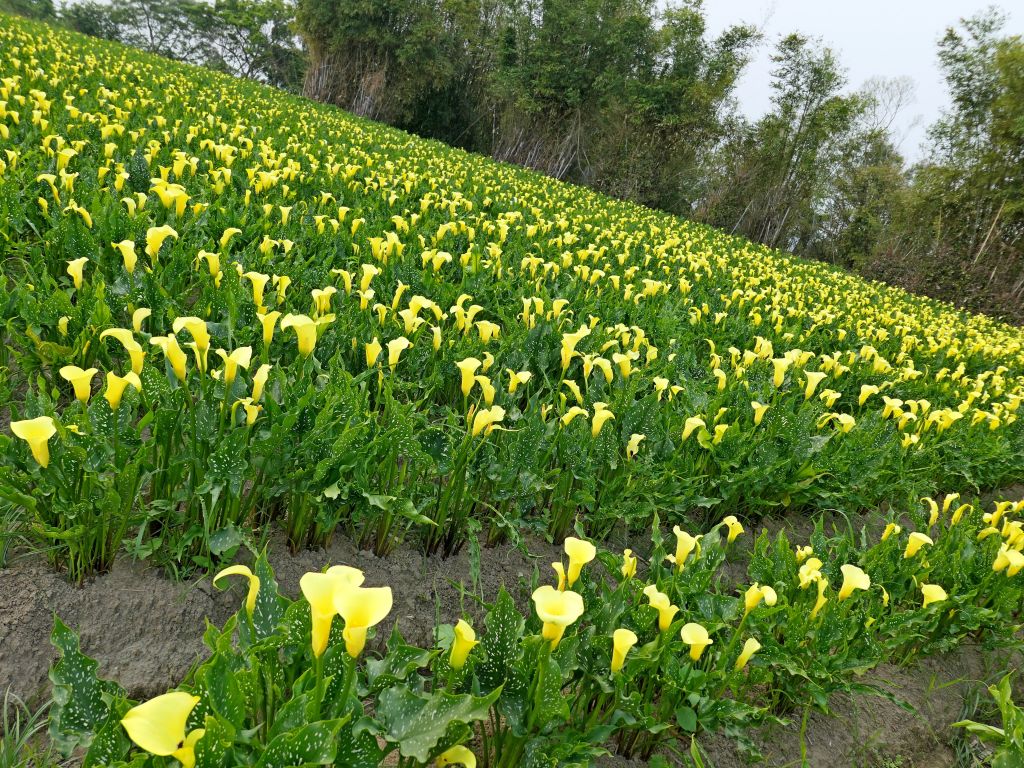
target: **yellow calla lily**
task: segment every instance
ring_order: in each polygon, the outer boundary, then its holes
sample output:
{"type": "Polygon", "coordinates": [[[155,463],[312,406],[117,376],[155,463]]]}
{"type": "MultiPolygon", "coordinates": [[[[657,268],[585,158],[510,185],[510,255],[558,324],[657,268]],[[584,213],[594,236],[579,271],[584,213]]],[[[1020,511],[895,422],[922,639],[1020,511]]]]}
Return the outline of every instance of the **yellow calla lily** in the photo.
{"type": "Polygon", "coordinates": [[[729,515],[723,519],[721,525],[725,525],[728,531],[727,538],[727,543],[730,544],[734,542],[736,538],[744,532],[744,529],[742,525],[735,516],[729,515]]]}
{"type": "Polygon", "coordinates": [[[106,374],[106,389],[104,396],[112,410],[116,411],[119,407],[121,401],[126,387],[130,384],[135,388],[137,392],[141,392],[142,388],[142,383],[138,376],[133,372],[129,372],[123,377],[119,376],[111,371],[106,374]]]}
{"type": "Polygon", "coordinates": [[[694,416],[686,419],[682,435],[682,441],[685,442],[694,431],[699,428],[706,428],[706,424],[703,418],[694,416]]]}
{"type": "Polygon", "coordinates": [[[139,747],[152,755],[174,757],[186,768],[192,768],[195,763],[194,747],[205,731],[198,729],[186,735],[187,719],[199,701],[200,697],[181,691],[174,691],[154,698],[129,710],[120,721],[130,739],[139,747]]]}
{"type": "Polygon", "coordinates": [[[449,663],[452,668],[457,670],[463,667],[471,650],[478,644],[475,633],[471,625],[461,618],[454,628],[454,637],[449,658],[449,663]]]}
{"type": "Polygon", "coordinates": [[[612,660],[610,666],[612,674],[618,673],[624,665],[626,657],[631,648],[638,642],[638,638],[636,634],[629,629],[619,628],[614,631],[612,636],[613,642],[612,660]]]}
{"type": "Polygon", "coordinates": [[[96,368],[82,369],[77,366],[71,365],[67,365],[60,368],[59,373],[61,377],[72,384],[76,399],[86,405],[91,395],[91,381],[98,371],[96,368]]]}
{"type": "Polygon", "coordinates": [[[461,374],[461,382],[460,387],[463,397],[468,397],[475,383],[475,376],[482,363],[478,358],[470,357],[455,363],[461,374]]]}
{"type": "Polygon", "coordinates": [[[186,368],[187,358],[184,352],[178,343],[174,334],[170,334],[166,337],[152,337],[149,342],[159,348],[163,353],[177,379],[183,382],[186,377],[186,368]]]}
{"type": "Polygon", "coordinates": [[[565,591],[567,587],[567,580],[564,566],[559,560],[550,564],[556,575],[557,581],[557,587],[558,591],[565,591]]]}
{"type": "Polygon", "coordinates": [[[748,638],[745,642],[742,650],[736,661],[734,668],[741,671],[747,664],[752,656],[762,647],[759,641],[755,638],[748,638]]]}
{"type": "Polygon", "coordinates": [[[921,588],[923,599],[922,608],[927,608],[930,604],[947,600],[948,596],[945,590],[939,585],[922,583],[921,588]]]}
{"type": "Polygon", "coordinates": [[[682,627],[680,635],[683,642],[690,646],[690,657],[693,662],[698,661],[704,650],[714,642],[710,637],[705,627],[699,624],[693,623],[687,623],[682,627]]]}
{"type": "Polygon", "coordinates": [[[66,272],[72,278],[75,289],[80,289],[83,281],[84,273],[84,268],[89,259],[86,257],[80,257],[80,258],[68,261],[66,272]]]}
{"type": "Polygon", "coordinates": [[[592,437],[596,439],[599,435],[604,425],[607,421],[615,418],[614,414],[606,408],[598,409],[596,402],[594,406],[594,411],[592,419],[592,437]]]}
{"type": "MultiPolygon", "coordinates": [[[[147,318],[151,316],[152,312],[149,308],[142,307],[135,310],[132,315],[132,326],[135,333],[142,333],[142,324],[147,318]]],[[[141,351],[141,346],[139,346],[139,350],[141,351]]]]}
{"type": "Polygon", "coordinates": [[[271,345],[276,325],[282,314],[280,311],[276,310],[264,313],[257,312],[257,318],[261,324],[262,332],[262,339],[265,349],[271,345]]]}
{"type": "Polygon", "coordinates": [[[145,355],[144,351],[140,344],[136,341],[132,331],[124,328],[109,328],[100,333],[100,340],[109,337],[113,338],[123,346],[130,358],[132,371],[137,375],[141,375],[145,355]]]}
{"type": "Polygon", "coordinates": [[[583,597],[572,591],[559,591],[549,585],[545,585],[538,588],[533,592],[532,597],[537,614],[543,623],[542,632],[542,637],[550,642],[553,650],[558,645],[564,634],[565,629],[579,619],[584,611],[583,597]]]}
{"type": "Polygon", "coordinates": [[[643,594],[648,597],[650,606],[658,611],[658,618],[659,630],[663,632],[667,631],[670,627],[675,614],[679,611],[678,607],[672,604],[668,595],[658,590],[656,585],[652,584],[644,587],[643,594]]]}
{"type": "Polygon", "coordinates": [[[678,525],[673,527],[673,532],[676,538],[676,549],[674,554],[670,558],[675,565],[677,572],[683,570],[685,564],[685,560],[695,551],[699,553],[699,537],[692,536],[683,530],[678,525]]]}
{"type": "Polygon", "coordinates": [[[910,558],[917,554],[920,549],[926,545],[932,545],[934,541],[928,536],[919,532],[914,532],[910,534],[903,556],[904,560],[910,558]]]}
{"type": "Polygon", "coordinates": [[[252,348],[247,346],[236,349],[229,354],[224,349],[216,349],[217,354],[222,360],[224,364],[223,379],[226,387],[230,387],[237,375],[238,367],[248,370],[252,356],[252,348]]]}
{"type": "Polygon", "coordinates": [[[238,564],[223,569],[214,576],[212,584],[217,585],[218,581],[224,577],[236,575],[247,577],[249,587],[245,603],[246,611],[250,617],[253,615],[260,587],[260,579],[245,565],[238,564]]]}
{"type": "Polygon", "coordinates": [[[465,768],[476,768],[477,764],[475,754],[465,746],[459,745],[448,748],[436,758],[435,764],[440,767],[452,765],[461,765],[465,768]]]}
{"type": "Polygon", "coordinates": [[[855,590],[865,590],[869,589],[871,584],[870,577],[860,568],[851,564],[845,564],[840,569],[844,578],[843,584],[838,594],[838,598],[841,602],[851,596],[855,590]]]}
{"type": "Polygon", "coordinates": [[[317,323],[306,315],[287,314],[281,319],[280,326],[282,330],[293,328],[296,334],[299,354],[304,357],[309,357],[313,352],[317,339],[317,323]]]}
{"type": "Polygon", "coordinates": [[[569,558],[569,564],[567,574],[567,584],[570,589],[578,579],[584,565],[592,561],[596,556],[596,547],[588,541],[572,537],[567,537],[564,542],[564,550],[569,558]]]}
{"type": "Polygon", "coordinates": [[[996,558],[993,564],[993,572],[999,572],[1005,569],[1008,577],[1016,576],[1024,567],[1024,554],[1002,543],[996,558]]]}
{"type": "Polygon", "coordinates": [[[398,365],[402,352],[412,347],[412,342],[403,336],[392,340],[387,343],[388,355],[388,363],[390,370],[394,371],[398,365]]]}
{"type": "Polygon", "coordinates": [[[197,317],[189,316],[175,318],[172,324],[172,330],[176,335],[184,329],[191,335],[197,351],[197,362],[202,372],[207,370],[207,355],[211,340],[205,321],[197,317]]]}
{"type": "Polygon", "coordinates": [[[339,593],[360,587],[364,580],[364,574],[357,569],[346,566],[333,566],[324,573],[310,572],[303,575],[300,580],[300,588],[311,609],[312,628],[311,635],[311,645],[314,656],[319,658],[327,648],[333,618],[338,612],[336,605],[336,598],[339,593]]]}
{"type": "Polygon", "coordinates": [[[623,552],[623,564],[620,570],[621,575],[625,579],[633,578],[637,572],[638,560],[634,555],[632,550],[627,548],[623,552]]]}
{"type": "Polygon", "coordinates": [[[767,606],[774,606],[777,601],[777,595],[774,589],[769,586],[762,586],[755,582],[746,592],[744,597],[745,613],[749,613],[763,600],[767,606]]]}
{"type": "Polygon", "coordinates": [[[157,261],[161,247],[167,238],[178,239],[178,233],[171,227],[167,225],[151,227],[147,230],[146,237],[146,246],[145,251],[155,265],[157,261]]]}
{"type": "Polygon", "coordinates": [[[13,434],[17,437],[27,442],[32,453],[37,463],[44,468],[48,466],[50,456],[49,454],[48,441],[56,432],[56,426],[52,418],[48,416],[41,416],[33,419],[11,422],[10,427],[13,434]]]}
{"type": "Polygon", "coordinates": [[[646,439],[646,435],[637,433],[633,433],[630,437],[626,447],[627,456],[631,458],[635,457],[638,453],[641,442],[646,439]]]}
{"type": "Polygon", "coordinates": [[[524,385],[528,383],[532,377],[532,373],[529,371],[519,371],[517,372],[510,369],[505,369],[509,377],[508,392],[510,394],[514,394],[520,385],[524,385]]]}
{"type": "Polygon", "coordinates": [[[124,240],[120,242],[111,244],[121,255],[125,269],[129,274],[133,274],[137,263],[138,259],[135,249],[135,245],[134,241],[128,240],[124,240]]]}
{"type": "Polygon", "coordinates": [[[264,304],[264,293],[267,282],[271,279],[270,275],[253,271],[247,271],[240,276],[249,280],[251,284],[254,303],[259,310],[263,312],[264,304]]]}
{"type": "Polygon", "coordinates": [[[897,524],[893,522],[889,522],[886,526],[881,537],[881,541],[885,541],[894,534],[898,534],[902,531],[901,527],[897,524]]]}
{"type": "Polygon", "coordinates": [[[473,419],[471,430],[471,436],[476,438],[482,431],[485,435],[489,435],[496,425],[503,421],[506,414],[505,409],[500,406],[493,406],[488,409],[482,409],[476,412],[473,419]]]}
{"type": "Polygon", "coordinates": [[[262,398],[265,386],[268,379],[269,373],[272,368],[271,364],[262,364],[257,370],[253,377],[253,386],[251,396],[252,401],[258,403],[262,398]]]}
{"type": "Polygon", "coordinates": [[[826,604],[828,600],[825,596],[825,592],[829,584],[828,578],[820,577],[817,581],[818,594],[815,605],[812,610],[811,615],[812,619],[816,617],[820,611],[826,604]]]}
{"type": "Polygon", "coordinates": [[[335,592],[334,599],[335,610],[345,622],[343,634],[348,654],[355,659],[360,655],[365,645],[368,629],[383,621],[390,612],[393,605],[393,595],[390,587],[365,588],[359,585],[335,592]]]}

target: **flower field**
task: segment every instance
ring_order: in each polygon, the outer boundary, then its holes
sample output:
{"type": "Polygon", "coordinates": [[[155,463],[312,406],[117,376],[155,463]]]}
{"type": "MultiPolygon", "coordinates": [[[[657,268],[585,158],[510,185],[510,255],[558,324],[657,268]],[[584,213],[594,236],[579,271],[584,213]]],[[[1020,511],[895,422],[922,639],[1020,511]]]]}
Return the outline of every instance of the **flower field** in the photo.
{"type": "Polygon", "coordinates": [[[1012,647],[1024,594],[1024,502],[1009,498],[980,504],[978,493],[1024,480],[1024,332],[639,207],[479,158],[262,87],[3,16],[0,28],[0,244],[4,284],[0,400],[6,407],[0,449],[0,563],[8,545],[35,550],[76,584],[104,573],[123,556],[149,561],[178,579],[210,574],[219,588],[241,578],[248,590],[234,617],[204,635],[210,654],[175,691],[139,704],[114,682],[100,680],[73,631],[56,620],[50,736],[56,748],[84,755],[84,765],[281,766],[586,765],[607,751],[644,760],[666,753],[702,766],[701,737],[723,732],[747,745],[749,731],[828,704],[831,693],[858,691],[857,676],[884,661],[908,664],[967,640],[1012,647]],[[262,549],[277,530],[295,552],[346,537],[382,558],[400,547],[439,557],[539,536],[565,547],[562,561],[534,576],[528,603],[490,594],[475,627],[460,615],[439,616],[432,647],[416,648],[390,629],[392,589],[342,562],[280,589],[262,549]],[[807,540],[751,535],[762,517],[879,510],[877,531],[830,533],[819,523],[807,540]]]}

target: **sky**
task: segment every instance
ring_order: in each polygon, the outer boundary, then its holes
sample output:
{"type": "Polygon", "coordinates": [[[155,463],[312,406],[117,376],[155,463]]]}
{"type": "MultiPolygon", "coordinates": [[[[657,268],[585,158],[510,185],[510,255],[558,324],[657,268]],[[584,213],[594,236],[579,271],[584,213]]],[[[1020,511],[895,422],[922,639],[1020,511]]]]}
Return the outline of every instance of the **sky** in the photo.
{"type": "MultiPolygon", "coordinates": [[[[795,31],[818,37],[836,52],[848,75],[848,90],[856,90],[872,77],[909,77],[914,83],[914,98],[896,119],[892,127],[901,151],[911,162],[922,157],[921,144],[925,139],[927,126],[938,118],[948,103],[944,82],[938,67],[937,43],[947,27],[993,4],[990,0],[705,0],[704,6],[711,36],[737,22],[751,23],[761,29],[766,37],[737,87],[736,96],[744,113],[753,118],[763,115],[770,107],[770,51],[782,35],[795,31]]],[[[1005,0],[996,3],[1009,17],[1004,34],[1024,34],[1024,11],[1016,0],[1005,0]]]]}

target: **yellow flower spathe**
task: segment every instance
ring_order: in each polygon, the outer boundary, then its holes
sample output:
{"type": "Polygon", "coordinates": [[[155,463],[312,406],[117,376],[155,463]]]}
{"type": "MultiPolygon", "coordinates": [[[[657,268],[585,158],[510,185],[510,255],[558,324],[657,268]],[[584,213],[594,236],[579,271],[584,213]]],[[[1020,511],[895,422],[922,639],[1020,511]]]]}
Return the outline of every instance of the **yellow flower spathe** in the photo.
{"type": "Polygon", "coordinates": [[[570,589],[578,579],[584,565],[592,561],[596,556],[596,547],[590,542],[573,537],[567,537],[564,542],[564,550],[569,559],[569,564],[567,574],[567,584],[570,589]]]}
{"type": "Polygon", "coordinates": [[[131,367],[133,372],[137,375],[141,375],[144,361],[145,353],[142,347],[135,339],[132,331],[125,328],[111,328],[103,331],[100,335],[101,340],[109,337],[113,338],[121,344],[128,354],[131,361],[131,367]]]}
{"type": "Polygon", "coordinates": [[[80,257],[80,258],[68,261],[66,270],[68,275],[72,278],[74,287],[79,290],[83,282],[84,274],[84,268],[89,259],[86,257],[80,257]]]}
{"type": "Polygon", "coordinates": [[[672,604],[668,595],[658,590],[656,584],[651,584],[644,588],[643,593],[648,597],[650,606],[657,610],[659,630],[663,632],[667,631],[670,627],[675,614],[679,611],[678,607],[672,604]]]}
{"type": "Polygon", "coordinates": [[[564,634],[565,629],[579,619],[584,611],[584,604],[582,596],[572,591],[560,591],[549,585],[545,585],[536,589],[531,596],[538,616],[543,623],[542,637],[550,642],[552,649],[558,645],[564,634]]]}
{"type": "Polygon", "coordinates": [[[613,631],[613,645],[612,658],[610,666],[611,671],[614,675],[621,670],[625,662],[626,657],[631,648],[638,642],[638,638],[636,634],[628,629],[620,628],[613,631]]]}
{"type": "Polygon", "coordinates": [[[464,620],[460,619],[454,629],[454,639],[451,648],[449,660],[450,666],[454,669],[458,670],[464,666],[469,653],[478,643],[474,629],[464,620]]]}
{"type": "Polygon", "coordinates": [[[747,664],[752,656],[762,647],[759,641],[755,638],[748,638],[745,642],[742,650],[736,661],[734,668],[741,671],[747,664]]]}
{"type": "Polygon", "coordinates": [[[346,566],[333,566],[324,573],[311,572],[304,574],[300,580],[300,588],[311,609],[312,628],[311,637],[311,645],[314,656],[319,658],[326,649],[334,616],[338,613],[335,598],[339,593],[361,586],[364,580],[364,574],[357,569],[346,566]]]}
{"type": "Polygon", "coordinates": [[[141,392],[142,388],[142,383],[138,376],[133,372],[128,372],[123,378],[112,372],[108,372],[106,376],[106,389],[104,396],[110,406],[111,410],[115,411],[119,408],[125,389],[129,384],[134,387],[137,392],[141,392]]]}
{"type": "Polygon", "coordinates": [[[706,648],[715,642],[710,637],[705,627],[699,624],[693,623],[686,623],[681,630],[680,635],[683,642],[690,646],[690,657],[693,662],[698,661],[706,648]]]}
{"type": "Polygon", "coordinates": [[[393,595],[390,587],[378,587],[368,588],[360,586],[355,586],[335,592],[334,597],[335,610],[345,622],[343,633],[347,653],[354,658],[360,655],[365,645],[368,629],[378,624],[386,618],[393,606],[393,595]]]}
{"type": "Polygon", "coordinates": [[[248,590],[245,605],[247,613],[250,617],[253,615],[261,583],[259,577],[252,572],[251,569],[244,565],[238,564],[223,569],[214,576],[212,584],[217,585],[218,581],[224,577],[236,575],[243,576],[248,580],[248,590]]]}
{"type": "Polygon", "coordinates": [[[843,584],[838,594],[838,599],[842,601],[850,597],[855,590],[865,590],[869,589],[871,584],[870,577],[860,568],[851,564],[844,564],[840,569],[844,577],[843,584]]]}
{"type": "Polygon", "coordinates": [[[737,537],[743,533],[744,529],[742,525],[735,516],[729,515],[722,520],[721,525],[725,525],[728,531],[727,542],[729,544],[733,543],[737,537]]]}
{"type": "Polygon", "coordinates": [[[638,561],[637,557],[635,557],[632,550],[627,548],[623,552],[623,564],[620,570],[621,575],[625,579],[630,579],[634,577],[637,571],[638,561]]]}
{"type": "Polygon", "coordinates": [[[917,554],[920,549],[926,545],[933,545],[932,539],[923,533],[918,532],[914,532],[909,535],[908,541],[903,556],[904,559],[908,559],[917,554]]]}
{"type": "Polygon", "coordinates": [[[440,754],[436,759],[435,764],[440,768],[452,765],[461,765],[465,768],[476,768],[477,764],[476,758],[474,753],[466,747],[462,745],[458,745],[449,748],[440,754]]]}
{"type": "Polygon", "coordinates": [[[280,320],[280,329],[285,330],[292,327],[296,334],[299,355],[303,357],[308,357],[313,353],[317,339],[317,323],[306,315],[287,314],[280,320]]]}
{"type": "Polygon", "coordinates": [[[50,457],[48,443],[49,439],[56,433],[56,426],[54,420],[48,416],[41,416],[33,419],[10,422],[10,427],[13,434],[17,437],[27,442],[32,453],[37,463],[44,468],[48,466],[50,457]]]}
{"type": "Polygon", "coordinates": [[[939,585],[922,583],[921,588],[923,599],[922,608],[927,608],[930,604],[947,600],[948,596],[945,590],[939,585]]]}
{"type": "Polygon", "coordinates": [[[174,691],[154,698],[130,709],[120,721],[130,739],[139,747],[152,755],[174,757],[186,768],[192,768],[195,763],[195,745],[205,732],[202,728],[186,735],[187,719],[199,701],[200,697],[181,691],[174,691]]]}
{"type": "Polygon", "coordinates": [[[98,372],[97,368],[82,369],[77,366],[71,365],[67,365],[62,367],[59,371],[60,376],[72,384],[76,399],[86,405],[91,395],[91,383],[93,378],[98,372]]]}

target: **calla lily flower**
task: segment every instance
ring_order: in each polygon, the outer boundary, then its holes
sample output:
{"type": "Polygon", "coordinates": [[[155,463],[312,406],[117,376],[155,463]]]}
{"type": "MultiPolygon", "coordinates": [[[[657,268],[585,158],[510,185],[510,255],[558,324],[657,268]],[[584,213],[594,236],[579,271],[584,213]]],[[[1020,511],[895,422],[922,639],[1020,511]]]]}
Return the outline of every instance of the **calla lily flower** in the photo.
{"type": "Polygon", "coordinates": [[[483,375],[479,375],[474,377],[475,382],[480,386],[485,404],[489,406],[492,405],[496,394],[496,390],[489,377],[483,375]]]}
{"type": "Polygon", "coordinates": [[[607,421],[615,418],[614,414],[605,407],[599,409],[596,402],[594,405],[594,411],[592,419],[592,437],[596,439],[599,435],[604,425],[607,421]]]}
{"type": "MultiPolygon", "coordinates": [[[[134,332],[141,333],[143,323],[147,318],[151,316],[152,312],[149,308],[142,307],[135,310],[132,315],[132,325],[134,332]]],[[[141,352],[141,345],[139,349],[141,352]]]]}
{"type": "Polygon", "coordinates": [[[557,587],[558,591],[565,591],[567,586],[566,571],[561,561],[551,562],[551,566],[555,573],[557,578],[557,587]]]}
{"type": "Polygon", "coordinates": [[[1016,576],[1024,567],[1024,554],[1016,550],[1009,547],[1005,543],[1000,546],[999,551],[993,565],[993,572],[999,572],[1005,569],[1008,577],[1016,576]]]}
{"type": "Polygon", "coordinates": [[[146,251],[155,265],[158,258],[160,249],[168,237],[178,240],[178,233],[171,227],[167,225],[151,227],[147,230],[146,239],[146,251]]]}
{"type": "Polygon", "coordinates": [[[646,439],[646,435],[637,433],[632,433],[626,447],[627,456],[631,458],[635,457],[638,453],[641,442],[646,439]]]}
{"type": "Polygon", "coordinates": [[[863,570],[856,566],[849,564],[845,564],[840,569],[844,578],[843,584],[838,594],[838,598],[841,602],[851,596],[855,590],[866,590],[870,588],[871,583],[870,578],[863,570]]]}
{"type": "Polygon", "coordinates": [[[469,653],[478,644],[475,633],[471,625],[465,621],[460,619],[454,629],[454,639],[451,648],[449,660],[450,666],[454,669],[458,670],[464,666],[469,653]]]}
{"type": "Polygon", "coordinates": [[[628,548],[623,551],[623,564],[620,570],[621,575],[625,579],[629,579],[634,577],[637,571],[638,561],[634,555],[632,550],[628,548]]]}
{"type": "Polygon", "coordinates": [[[112,243],[112,247],[118,250],[122,258],[125,269],[129,274],[133,274],[137,263],[138,259],[135,249],[135,243],[130,240],[124,240],[117,243],[112,243]]]}
{"type": "Polygon", "coordinates": [[[133,372],[129,372],[123,377],[119,376],[111,371],[106,374],[106,389],[104,396],[113,412],[118,409],[126,387],[130,384],[135,388],[137,392],[141,392],[142,384],[138,376],[133,372]]]}
{"type": "Polygon", "coordinates": [[[510,369],[505,369],[509,377],[508,392],[510,394],[514,394],[520,385],[524,385],[528,383],[532,377],[532,373],[529,371],[521,371],[517,372],[510,369]]]}
{"type": "Polygon", "coordinates": [[[473,752],[463,745],[457,745],[449,748],[439,755],[434,763],[440,767],[452,765],[461,765],[465,768],[476,768],[477,764],[476,758],[473,752]]]}
{"type": "Polygon", "coordinates": [[[182,691],[175,691],[154,698],[129,710],[120,722],[131,740],[140,748],[153,755],[174,757],[186,768],[192,768],[195,764],[195,746],[205,733],[204,729],[197,729],[186,735],[187,719],[201,698],[182,691]]]}
{"type": "Polygon", "coordinates": [[[48,416],[41,416],[33,419],[11,422],[10,427],[13,434],[17,437],[27,442],[32,453],[37,463],[44,468],[48,466],[50,456],[49,454],[48,441],[56,432],[56,426],[52,418],[48,416]]]}
{"type": "Polygon", "coordinates": [[[506,414],[505,409],[500,406],[493,406],[488,409],[482,409],[476,412],[473,419],[471,430],[471,436],[476,438],[482,431],[485,435],[489,435],[496,425],[503,421],[506,414]]]}
{"type": "Polygon", "coordinates": [[[698,428],[706,428],[706,423],[702,418],[694,416],[686,419],[682,435],[682,441],[686,441],[691,434],[698,428]]]}
{"type": "Polygon", "coordinates": [[[281,319],[280,326],[282,330],[293,328],[296,334],[299,354],[304,357],[309,357],[314,350],[317,338],[317,323],[306,315],[287,314],[281,319]]]}
{"type": "Polygon", "coordinates": [[[145,351],[135,338],[131,330],[123,328],[111,328],[103,331],[100,335],[101,340],[107,337],[113,338],[123,346],[130,358],[132,371],[137,375],[141,375],[145,355],[145,351]]]}
{"type": "Polygon", "coordinates": [[[532,597],[537,614],[543,623],[542,632],[542,637],[550,642],[553,650],[558,645],[564,634],[565,629],[579,619],[584,611],[583,597],[572,591],[559,591],[549,585],[544,585],[534,591],[532,597]]]}
{"type": "Polygon", "coordinates": [[[224,577],[236,575],[243,576],[247,578],[249,586],[245,605],[248,615],[252,617],[255,607],[260,587],[260,579],[245,565],[238,564],[225,568],[215,575],[213,579],[213,584],[217,585],[218,581],[224,577]]]}
{"type": "Polygon", "coordinates": [[[91,394],[91,381],[98,371],[95,367],[84,370],[75,365],[68,365],[62,367],[59,371],[61,377],[72,384],[76,398],[83,404],[87,404],[91,394]]]}
{"type": "Polygon", "coordinates": [[[828,601],[824,594],[829,584],[828,578],[821,577],[817,580],[818,594],[815,605],[811,613],[811,619],[815,618],[820,611],[826,604],[828,601]]]}
{"type": "Polygon", "coordinates": [[[265,313],[257,312],[257,318],[261,324],[262,330],[262,339],[265,349],[271,345],[276,325],[282,314],[280,311],[275,310],[265,313]]]}
{"type": "Polygon", "coordinates": [[[904,560],[910,558],[917,554],[920,549],[926,545],[932,545],[934,541],[928,536],[919,532],[914,532],[910,534],[903,556],[904,560]]]}
{"type": "Polygon", "coordinates": [[[170,334],[166,337],[151,337],[150,343],[160,348],[178,380],[183,382],[186,377],[186,368],[187,358],[184,352],[179,345],[174,334],[170,334]]]}
{"type": "Polygon", "coordinates": [[[889,522],[886,526],[881,537],[881,541],[885,541],[894,534],[898,535],[901,531],[901,527],[897,524],[893,522],[889,522]]]}
{"type": "Polygon", "coordinates": [[[80,290],[83,280],[84,267],[89,260],[87,257],[80,257],[80,258],[68,261],[66,270],[68,275],[71,276],[75,288],[80,290]]]}
{"type": "Polygon", "coordinates": [[[311,641],[312,651],[315,657],[319,658],[327,648],[333,618],[338,612],[336,604],[336,596],[342,592],[360,587],[364,580],[364,574],[357,569],[346,566],[333,566],[324,573],[311,572],[304,574],[300,580],[300,589],[310,606],[312,623],[311,641]]]}
{"type": "Polygon", "coordinates": [[[749,613],[763,600],[768,607],[776,605],[777,600],[777,595],[774,589],[769,586],[764,586],[754,583],[746,592],[744,597],[745,613],[749,613]]]}
{"type": "Polygon", "coordinates": [[[247,346],[238,348],[229,354],[223,349],[216,350],[218,356],[222,359],[224,366],[223,379],[226,387],[230,387],[237,375],[238,367],[248,370],[251,361],[252,353],[252,348],[247,346]]]}
{"type": "Polygon", "coordinates": [[[253,378],[253,385],[251,397],[252,401],[258,403],[262,398],[265,386],[268,379],[269,373],[272,368],[271,364],[261,364],[253,378]]]}
{"type": "Polygon", "coordinates": [[[265,274],[253,271],[243,273],[242,277],[249,280],[251,283],[254,303],[260,311],[264,311],[264,293],[266,284],[270,279],[270,275],[265,274]]]}
{"type": "Polygon", "coordinates": [[[334,595],[334,603],[336,611],[345,622],[343,634],[348,654],[355,659],[360,655],[365,645],[368,629],[383,621],[390,612],[393,605],[393,595],[390,587],[365,588],[359,585],[338,591],[334,595]]]}
{"type": "Polygon", "coordinates": [[[715,642],[710,637],[706,629],[702,625],[694,623],[686,623],[681,630],[681,638],[683,642],[690,646],[690,657],[693,662],[699,661],[700,657],[706,648],[715,642]]]}
{"type": "Polygon", "coordinates": [[[823,564],[821,560],[815,557],[811,557],[805,563],[801,565],[798,574],[800,588],[805,589],[821,578],[821,568],[823,564]]]}
{"type": "Polygon", "coordinates": [[[729,515],[723,519],[721,524],[726,526],[728,531],[727,542],[729,544],[733,543],[736,538],[744,532],[744,529],[742,525],[735,516],[729,515]]]}
{"type": "Polygon", "coordinates": [[[468,397],[475,383],[475,378],[476,372],[482,364],[478,358],[470,357],[455,363],[461,374],[461,383],[460,387],[463,397],[468,397]]]}
{"type": "Polygon", "coordinates": [[[172,329],[175,334],[181,333],[182,329],[187,330],[192,337],[196,350],[197,363],[202,371],[207,370],[207,356],[210,344],[211,338],[205,321],[197,317],[189,316],[177,317],[173,322],[172,329]]]}
{"type": "Polygon", "coordinates": [[[567,575],[567,584],[570,589],[578,579],[584,565],[592,561],[596,556],[596,547],[590,542],[573,537],[567,537],[564,542],[564,550],[569,558],[569,565],[567,575]]]}
{"type": "Polygon", "coordinates": [[[675,565],[677,572],[683,570],[685,564],[685,560],[695,551],[699,553],[699,536],[695,537],[682,530],[679,526],[674,526],[673,531],[676,538],[676,547],[675,554],[670,558],[675,565]]]}
{"type": "Polygon", "coordinates": [[[612,637],[613,641],[613,645],[612,658],[610,668],[613,674],[618,673],[624,665],[626,657],[631,648],[638,642],[638,638],[636,634],[628,629],[620,628],[615,630],[612,637]]]}
{"type": "Polygon", "coordinates": [[[659,630],[663,632],[667,631],[670,627],[675,614],[679,611],[678,607],[672,604],[668,595],[658,590],[656,584],[652,584],[645,587],[643,591],[644,595],[648,597],[650,606],[658,611],[658,616],[659,630]]]}
{"type": "Polygon", "coordinates": [[[927,584],[922,583],[921,588],[923,599],[922,608],[927,608],[928,605],[938,602],[942,602],[948,599],[948,595],[941,585],[927,584]]]}
{"type": "Polygon", "coordinates": [[[577,406],[572,406],[561,418],[561,422],[562,426],[568,426],[576,417],[581,416],[585,417],[588,415],[587,411],[577,406]]]}
{"type": "Polygon", "coordinates": [[[759,641],[755,638],[748,638],[745,642],[742,650],[735,664],[735,670],[742,670],[747,664],[752,656],[762,647],[759,641]]]}
{"type": "Polygon", "coordinates": [[[412,347],[412,343],[406,337],[402,336],[392,340],[387,343],[388,355],[388,363],[390,370],[394,371],[398,365],[402,352],[412,347]]]}

